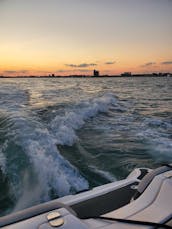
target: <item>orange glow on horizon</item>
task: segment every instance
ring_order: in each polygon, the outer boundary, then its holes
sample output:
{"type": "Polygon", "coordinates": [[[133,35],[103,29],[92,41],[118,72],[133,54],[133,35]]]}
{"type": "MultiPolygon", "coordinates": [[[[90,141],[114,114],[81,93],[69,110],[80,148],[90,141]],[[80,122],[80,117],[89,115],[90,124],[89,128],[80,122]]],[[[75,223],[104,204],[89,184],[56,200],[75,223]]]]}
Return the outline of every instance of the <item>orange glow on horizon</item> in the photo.
{"type": "Polygon", "coordinates": [[[61,75],[61,76],[72,75],[92,75],[94,69],[99,70],[101,75],[119,75],[124,72],[132,72],[133,74],[140,73],[166,72],[172,72],[172,64],[166,65],[162,65],[162,60],[159,59],[155,64],[145,63],[149,66],[140,65],[145,61],[136,61],[132,60],[128,61],[114,61],[111,59],[113,61],[106,62],[104,59],[100,61],[87,61],[87,63],[95,63],[95,66],[84,66],[83,67],[84,63],[78,61],[79,64],[73,64],[73,66],[69,66],[72,61],[67,63],[58,63],[54,60],[55,61],[47,61],[46,63],[42,62],[38,63],[26,64],[24,60],[22,64],[18,59],[12,65],[8,64],[12,61],[5,59],[1,62],[0,69],[0,75],[5,76],[47,76],[50,74],[61,75]]]}
{"type": "Polygon", "coordinates": [[[1,28],[0,45],[0,75],[9,76],[50,75],[48,74],[63,75],[92,75],[92,71],[95,69],[99,70],[101,75],[118,75],[124,72],[141,73],[164,72],[168,72],[172,73],[172,44],[171,40],[172,34],[172,26],[171,1],[156,1],[152,0],[148,1],[125,1],[115,0],[111,1],[101,0],[87,1],[81,0],[61,1],[56,1],[52,0],[46,1],[39,0],[35,1],[19,0],[13,1],[0,1],[0,24],[1,28]]]}

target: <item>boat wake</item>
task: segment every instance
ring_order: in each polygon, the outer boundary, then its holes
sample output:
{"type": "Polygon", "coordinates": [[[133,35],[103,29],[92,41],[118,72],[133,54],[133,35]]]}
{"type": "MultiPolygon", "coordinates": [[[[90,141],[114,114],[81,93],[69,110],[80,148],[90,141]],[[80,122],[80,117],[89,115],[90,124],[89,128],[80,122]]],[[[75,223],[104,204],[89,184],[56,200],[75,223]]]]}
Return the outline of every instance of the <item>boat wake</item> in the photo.
{"type": "Polygon", "coordinates": [[[34,112],[26,110],[25,111],[19,105],[16,110],[12,112],[8,111],[8,116],[10,119],[10,125],[4,142],[0,152],[0,166],[2,171],[9,180],[9,186],[16,204],[15,205],[14,211],[19,210],[40,202],[49,200],[54,197],[68,195],[66,194],[74,193],[83,189],[87,189],[89,185],[87,181],[78,170],[61,155],[57,145],[73,145],[78,139],[76,131],[82,127],[86,122],[89,119],[94,117],[101,112],[107,113],[111,106],[116,104],[116,98],[111,94],[106,94],[104,96],[87,101],[81,102],[75,105],[73,109],[65,109],[65,114],[60,116],[58,115],[53,118],[47,126],[37,117],[36,117],[34,112]]]}

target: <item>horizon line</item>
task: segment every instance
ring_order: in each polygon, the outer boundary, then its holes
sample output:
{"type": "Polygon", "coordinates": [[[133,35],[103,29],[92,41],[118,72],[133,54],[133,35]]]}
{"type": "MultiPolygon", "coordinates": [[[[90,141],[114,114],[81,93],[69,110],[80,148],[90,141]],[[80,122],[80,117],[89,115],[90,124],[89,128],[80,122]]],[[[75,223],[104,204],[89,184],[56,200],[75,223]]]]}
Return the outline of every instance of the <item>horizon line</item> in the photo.
{"type": "Polygon", "coordinates": [[[78,77],[93,78],[110,77],[129,77],[150,76],[163,76],[161,77],[168,76],[172,76],[172,72],[157,72],[159,73],[154,72],[150,73],[137,73],[133,74],[130,72],[125,72],[120,74],[110,75],[106,74],[97,76],[91,75],[73,74],[75,75],[57,75],[53,74],[45,75],[20,75],[16,76],[4,75],[0,75],[0,78],[35,78],[57,78],[74,77],[78,77]]]}

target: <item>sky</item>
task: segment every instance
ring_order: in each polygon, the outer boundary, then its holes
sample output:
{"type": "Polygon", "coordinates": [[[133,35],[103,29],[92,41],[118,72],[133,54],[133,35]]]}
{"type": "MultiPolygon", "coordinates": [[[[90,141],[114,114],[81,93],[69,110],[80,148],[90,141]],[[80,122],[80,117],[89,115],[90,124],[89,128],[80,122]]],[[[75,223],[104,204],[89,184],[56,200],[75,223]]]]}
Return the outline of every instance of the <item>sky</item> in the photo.
{"type": "Polygon", "coordinates": [[[172,72],[172,0],[0,0],[0,75],[16,76],[25,75],[47,75],[51,73],[59,75],[66,75],[79,74],[90,75],[94,69],[100,70],[100,74],[106,74],[113,75],[128,71],[134,73],[172,72]]]}

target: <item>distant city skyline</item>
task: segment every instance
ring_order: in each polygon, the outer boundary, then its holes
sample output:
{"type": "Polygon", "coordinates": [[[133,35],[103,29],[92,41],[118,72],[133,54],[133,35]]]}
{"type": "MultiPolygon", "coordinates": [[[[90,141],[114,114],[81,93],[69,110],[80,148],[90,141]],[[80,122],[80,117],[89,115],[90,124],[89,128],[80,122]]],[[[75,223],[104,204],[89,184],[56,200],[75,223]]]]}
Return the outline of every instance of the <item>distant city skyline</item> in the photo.
{"type": "Polygon", "coordinates": [[[100,71],[102,75],[117,75],[123,72],[141,73],[164,72],[172,72],[172,0],[28,0],[0,0],[0,26],[1,30],[0,39],[0,75],[16,76],[29,75],[48,75],[53,73],[56,75],[92,75],[93,70],[96,69],[100,71]]]}

